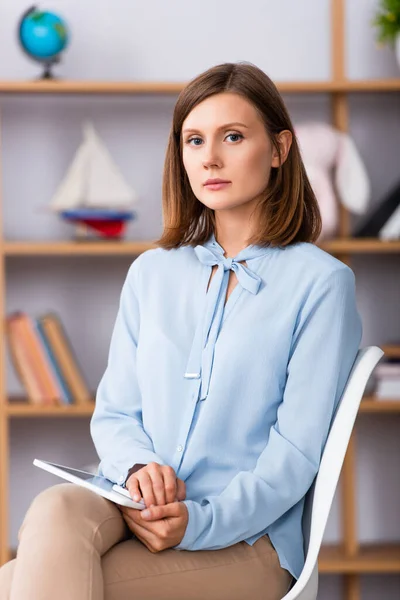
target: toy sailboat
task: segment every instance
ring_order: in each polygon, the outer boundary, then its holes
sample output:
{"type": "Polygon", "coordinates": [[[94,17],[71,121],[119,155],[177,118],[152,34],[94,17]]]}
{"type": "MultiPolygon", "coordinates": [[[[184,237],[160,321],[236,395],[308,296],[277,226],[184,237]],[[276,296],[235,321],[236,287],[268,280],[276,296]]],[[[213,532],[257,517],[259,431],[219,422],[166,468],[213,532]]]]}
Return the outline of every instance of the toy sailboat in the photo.
{"type": "Polygon", "coordinates": [[[89,230],[95,233],[96,237],[107,238],[120,238],[124,232],[127,221],[134,218],[135,214],[132,208],[137,201],[137,196],[135,192],[125,181],[121,173],[104,144],[99,137],[92,124],[88,122],[83,127],[84,139],[77,151],[67,172],[50,203],[50,208],[61,215],[65,219],[78,225],[78,235],[89,230]]]}

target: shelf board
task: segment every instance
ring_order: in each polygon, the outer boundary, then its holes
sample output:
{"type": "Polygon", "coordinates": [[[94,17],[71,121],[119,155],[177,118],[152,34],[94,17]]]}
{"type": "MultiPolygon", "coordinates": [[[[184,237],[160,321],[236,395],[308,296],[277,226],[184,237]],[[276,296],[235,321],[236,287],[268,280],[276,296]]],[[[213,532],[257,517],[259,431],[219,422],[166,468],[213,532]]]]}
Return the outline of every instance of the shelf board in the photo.
{"type": "Polygon", "coordinates": [[[352,92],[377,92],[400,91],[400,78],[388,78],[386,79],[378,79],[356,80],[345,80],[335,84],[337,91],[352,92]]]}
{"type": "MultiPolygon", "coordinates": [[[[27,257],[32,256],[88,256],[121,255],[136,256],[149,249],[157,247],[155,243],[148,241],[83,241],[3,241],[0,246],[6,257],[21,256],[27,257]]],[[[322,249],[332,254],[359,254],[370,253],[374,254],[387,253],[400,253],[400,240],[390,241],[382,241],[372,238],[344,238],[326,241],[318,244],[322,249]]]]}
{"type": "Polygon", "coordinates": [[[376,238],[338,238],[336,239],[328,240],[319,244],[318,245],[323,249],[333,254],[350,253],[350,254],[379,253],[396,253],[400,252],[400,240],[386,241],[382,241],[376,238]]]}
{"type": "Polygon", "coordinates": [[[391,400],[377,399],[371,396],[365,396],[360,405],[359,412],[362,413],[400,413],[400,398],[396,400],[391,400]]]}
{"type": "Polygon", "coordinates": [[[322,546],[318,559],[320,573],[332,574],[349,573],[400,573],[400,544],[374,544],[372,545],[361,545],[358,554],[352,557],[348,557],[341,546],[322,546]]]}
{"type": "Polygon", "coordinates": [[[40,417],[89,417],[93,414],[94,402],[80,405],[62,406],[46,406],[29,404],[25,401],[15,401],[1,405],[1,411],[9,417],[31,418],[40,417]]]}
{"type": "Polygon", "coordinates": [[[123,81],[70,80],[57,80],[53,81],[39,80],[14,80],[4,81],[0,81],[0,93],[11,94],[76,94],[137,95],[143,94],[160,95],[178,94],[183,88],[184,84],[179,82],[123,81]]]}
{"type": "Polygon", "coordinates": [[[151,242],[145,241],[113,241],[59,241],[31,242],[27,241],[3,242],[2,246],[5,256],[66,256],[121,255],[138,255],[147,250],[157,246],[151,242]]]}
{"type": "MultiPolygon", "coordinates": [[[[179,94],[188,82],[123,81],[77,80],[58,80],[54,81],[36,80],[2,80],[0,84],[0,94],[94,94],[117,95],[136,95],[143,94],[160,95],[179,94]]],[[[373,92],[400,91],[400,79],[395,77],[390,79],[350,80],[324,81],[274,81],[281,93],[324,93],[347,92],[373,92]]]]}

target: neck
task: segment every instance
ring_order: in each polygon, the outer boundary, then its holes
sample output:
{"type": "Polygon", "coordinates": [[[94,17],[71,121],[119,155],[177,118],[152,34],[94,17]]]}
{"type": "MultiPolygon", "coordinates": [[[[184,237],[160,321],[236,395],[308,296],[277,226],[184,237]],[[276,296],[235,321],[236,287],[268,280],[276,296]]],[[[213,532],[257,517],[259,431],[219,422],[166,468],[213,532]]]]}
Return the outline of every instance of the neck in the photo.
{"type": "Polygon", "coordinates": [[[226,227],[216,226],[215,238],[218,243],[224,250],[224,256],[227,258],[233,258],[249,245],[248,240],[253,235],[253,231],[249,228],[244,227],[242,223],[240,226],[234,227],[226,227]]]}

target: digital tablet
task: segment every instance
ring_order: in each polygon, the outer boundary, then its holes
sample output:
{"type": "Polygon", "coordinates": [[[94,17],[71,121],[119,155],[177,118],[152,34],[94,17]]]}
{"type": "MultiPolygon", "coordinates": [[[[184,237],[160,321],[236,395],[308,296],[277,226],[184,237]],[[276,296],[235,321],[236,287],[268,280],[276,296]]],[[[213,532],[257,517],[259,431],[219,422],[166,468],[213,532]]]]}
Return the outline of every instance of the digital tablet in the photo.
{"type": "Polygon", "coordinates": [[[113,502],[120,505],[141,510],[146,508],[145,504],[143,500],[137,502],[132,499],[128,490],[116,484],[104,477],[90,473],[38,459],[34,459],[33,464],[72,483],[76,484],[91,490],[96,493],[113,502]]]}

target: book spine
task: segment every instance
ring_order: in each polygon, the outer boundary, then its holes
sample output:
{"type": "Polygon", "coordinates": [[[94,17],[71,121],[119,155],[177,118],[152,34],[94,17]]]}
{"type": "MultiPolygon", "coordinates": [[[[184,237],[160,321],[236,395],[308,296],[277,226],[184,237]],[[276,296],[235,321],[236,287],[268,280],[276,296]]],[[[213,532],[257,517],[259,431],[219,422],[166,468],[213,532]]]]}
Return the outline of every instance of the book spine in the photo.
{"type": "Polygon", "coordinates": [[[29,402],[33,404],[45,404],[45,399],[44,389],[42,390],[31,360],[27,351],[26,342],[24,339],[23,333],[19,328],[16,316],[12,315],[6,318],[6,337],[10,354],[11,360],[18,378],[25,389],[27,396],[29,402]]]}
{"type": "Polygon", "coordinates": [[[71,345],[60,320],[58,316],[53,313],[48,313],[40,319],[47,337],[50,341],[55,356],[63,376],[66,381],[71,392],[74,400],[78,404],[83,404],[92,403],[90,391],[82,375],[77,361],[71,345]]]}
{"type": "Polygon", "coordinates": [[[60,404],[60,392],[49,366],[45,352],[41,344],[31,319],[26,313],[21,313],[20,320],[20,325],[24,330],[30,353],[35,366],[35,369],[45,391],[46,403],[50,405],[60,404]]]}
{"type": "Polygon", "coordinates": [[[72,404],[73,400],[72,396],[60,369],[52,348],[50,342],[47,337],[40,319],[34,319],[34,325],[39,336],[43,347],[46,353],[48,361],[58,385],[61,399],[64,404],[72,404]]]}

